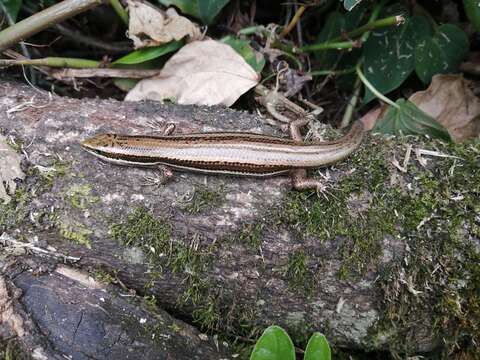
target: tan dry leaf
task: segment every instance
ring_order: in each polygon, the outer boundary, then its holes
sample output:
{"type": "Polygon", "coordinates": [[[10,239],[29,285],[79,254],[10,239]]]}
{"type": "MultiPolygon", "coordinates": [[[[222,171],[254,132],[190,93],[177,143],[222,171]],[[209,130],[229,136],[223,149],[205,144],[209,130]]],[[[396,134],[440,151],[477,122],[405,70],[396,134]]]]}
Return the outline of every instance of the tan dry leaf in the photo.
{"type": "Polygon", "coordinates": [[[169,8],[166,12],[150,4],[135,0],[128,0],[129,18],[129,29],[128,34],[129,38],[133,40],[135,48],[158,46],[174,40],[180,40],[185,37],[192,41],[202,38],[202,34],[198,26],[185,17],[178,15],[174,8],[169,8]]]}
{"type": "Polygon", "coordinates": [[[244,93],[256,85],[259,80],[259,76],[243,58],[230,46],[216,40],[207,40],[205,41],[196,41],[186,45],[169,59],[157,77],[140,81],[126,96],[125,101],[137,101],[145,99],[157,100],[172,99],[179,104],[215,105],[220,104],[230,106],[244,93]]]}
{"type": "Polygon", "coordinates": [[[368,131],[373,129],[378,121],[382,118],[388,108],[387,104],[382,103],[379,105],[372,109],[366,114],[362,116],[362,117],[358,120],[363,122],[364,128],[368,131]]]}
{"type": "Polygon", "coordinates": [[[469,82],[464,79],[462,75],[435,75],[428,89],[424,91],[417,92],[408,99],[416,104],[422,110],[435,119],[445,127],[455,142],[460,142],[470,138],[478,137],[480,132],[480,99],[475,96],[469,87],[469,82]]]}
{"type": "Polygon", "coordinates": [[[3,200],[3,202],[8,203],[11,199],[9,195],[14,193],[16,186],[15,179],[24,179],[25,175],[20,167],[21,156],[12,149],[7,143],[6,138],[0,135],[0,204],[3,200]]]}

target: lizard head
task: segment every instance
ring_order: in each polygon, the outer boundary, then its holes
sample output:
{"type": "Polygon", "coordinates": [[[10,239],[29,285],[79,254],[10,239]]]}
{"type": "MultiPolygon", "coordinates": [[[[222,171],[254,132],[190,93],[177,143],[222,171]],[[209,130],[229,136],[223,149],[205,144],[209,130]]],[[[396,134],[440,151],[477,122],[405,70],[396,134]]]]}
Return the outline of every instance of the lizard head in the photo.
{"type": "Polygon", "coordinates": [[[89,150],[96,150],[107,149],[113,147],[116,143],[116,141],[117,135],[113,134],[102,134],[92,137],[88,138],[81,142],[81,146],[89,150]]]}

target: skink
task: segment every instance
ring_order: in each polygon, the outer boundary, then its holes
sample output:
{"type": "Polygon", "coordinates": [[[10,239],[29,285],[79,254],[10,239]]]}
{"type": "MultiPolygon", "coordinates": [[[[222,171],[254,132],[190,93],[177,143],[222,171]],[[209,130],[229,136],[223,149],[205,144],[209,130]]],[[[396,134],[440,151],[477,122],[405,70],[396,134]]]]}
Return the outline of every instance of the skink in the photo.
{"type": "Polygon", "coordinates": [[[157,136],[101,134],[85,140],[81,144],[85,150],[101,159],[115,164],[135,166],[165,166],[183,170],[207,173],[215,173],[264,177],[288,173],[292,176],[293,186],[298,189],[315,188],[319,189],[322,185],[318,181],[306,178],[306,169],[324,166],[342,160],[350,154],[360,145],[364,133],[363,124],[359,121],[355,122],[348,133],[335,141],[325,142],[302,142],[299,127],[306,123],[302,121],[291,123],[291,134],[293,139],[289,139],[252,133],[228,132],[197,133],[191,134],[157,136]]]}

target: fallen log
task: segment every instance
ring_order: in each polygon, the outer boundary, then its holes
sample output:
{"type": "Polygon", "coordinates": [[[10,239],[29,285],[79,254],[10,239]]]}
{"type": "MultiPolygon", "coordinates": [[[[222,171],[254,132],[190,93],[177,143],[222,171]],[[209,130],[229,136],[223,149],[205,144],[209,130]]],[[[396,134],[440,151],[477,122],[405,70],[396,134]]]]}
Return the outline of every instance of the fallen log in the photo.
{"type": "MultiPolygon", "coordinates": [[[[0,84],[0,131],[23,158],[21,166],[26,176],[8,204],[1,205],[0,230],[12,240],[50,251],[43,255],[29,248],[20,258],[27,269],[29,257],[44,259],[56,278],[48,286],[68,288],[69,280],[57,277],[59,262],[84,271],[150,299],[163,310],[225,340],[243,339],[253,342],[265,327],[273,323],[284,326],[300,346],[312,331],[324,332],[334,348],[401,354],[447,352],[460,342],[464,351],[470,351],[478,339],[478,300],[479,198],[478,143],[455,145],[413,138],[399,139],[369,138],[358,153],[322,173],[329,190],[324,194],[292,191],[288,178],[254,179],[178,173],[165,185],[153,170],[106,165],[80,149],[79,141],[98,132],[117,132],[131,134],[160,134],[167,123],[175,123],[178,132],[222,131],[249,131],[280,135],[277,130],[262,123],[257,116],[228,109],[186,106],[151,102],[135,103],[110,100],[61,98],[4,79],[0,84]]],[[[18,267],[4,266],[3,275],[11,285],[34,297],[42,294],[28,291],[46,276],[16,275],[18,267]]],[[[43,341],[51,341],[54,331],[42,330],[43,341]]],[[[53,312],[58,303],[48,303],[53,312]]],[[[27,304],[21,294],[17,301],[27,304]]],[[[27,313],[36,324],[34,313],[27,313]]],[[[209,345],[205,351],[217,351],[209,345]]]]}

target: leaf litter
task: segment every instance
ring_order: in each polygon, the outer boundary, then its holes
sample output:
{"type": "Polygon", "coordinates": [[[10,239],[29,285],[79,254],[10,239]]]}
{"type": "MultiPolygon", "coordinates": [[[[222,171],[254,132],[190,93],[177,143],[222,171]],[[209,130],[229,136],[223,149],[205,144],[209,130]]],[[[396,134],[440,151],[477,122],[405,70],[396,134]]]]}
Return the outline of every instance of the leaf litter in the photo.
{"type": "Polygon", "coordinates": [[[219,41],[213,40],[191,42],[183,47],[167,61],[157,77],[141,80],[127,95],[125,101],[138,101],[146,99],[161,101],[166,100],[172,100],[179,104],[214,105],[222,104],[229,107],[243,94],[258,84],[260,77],[250,65],[230,46],[219,41]]]}
{"type": "Polygon", "coordinates": [[[470,88],[470,82],[464,79],[462,75],[435,75],[428,89],[414,93],[409,99],[414,103],[423,111],[435,119],[446,128],[454,141],[459,142],[472,138],[478,137],[480,130],[480,99],[473,92],[470,88]]]}
{"type": "Polygon", "coordinates": [[[198,25],[194,23],[185,17],[179,15],[174,8],[170,8],[164,11],[150,4],[134,0],[128,0],[129,18],[129,25],[128,36],[134,43],[135,48],[158,46],[173,41],[177,41],[185,38],[189,41],[200,40],[203,36],[198,25]]]}

